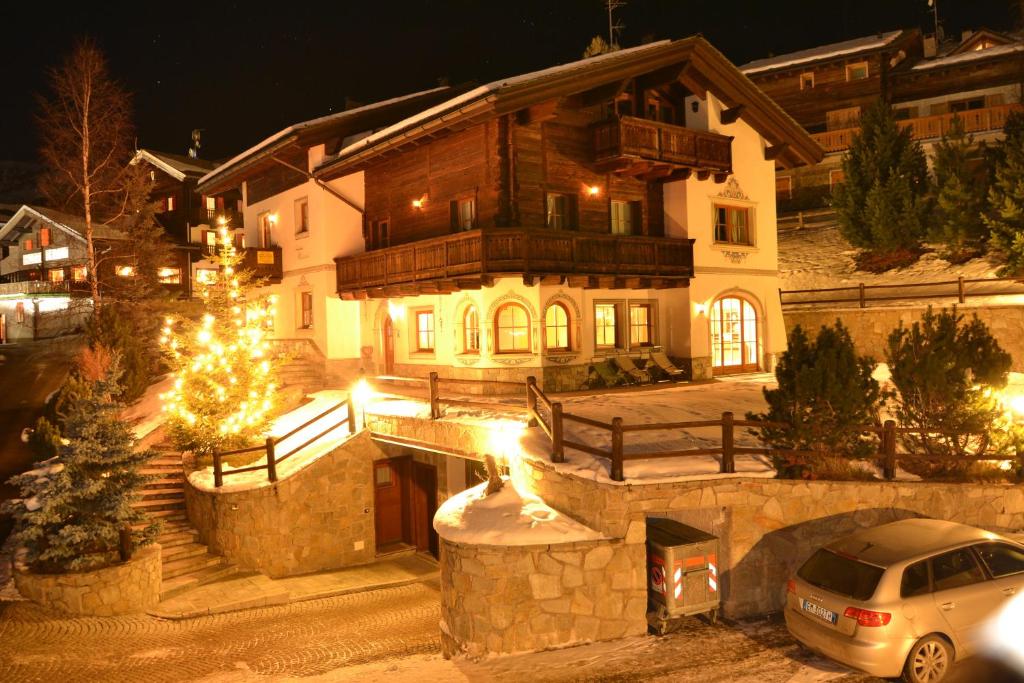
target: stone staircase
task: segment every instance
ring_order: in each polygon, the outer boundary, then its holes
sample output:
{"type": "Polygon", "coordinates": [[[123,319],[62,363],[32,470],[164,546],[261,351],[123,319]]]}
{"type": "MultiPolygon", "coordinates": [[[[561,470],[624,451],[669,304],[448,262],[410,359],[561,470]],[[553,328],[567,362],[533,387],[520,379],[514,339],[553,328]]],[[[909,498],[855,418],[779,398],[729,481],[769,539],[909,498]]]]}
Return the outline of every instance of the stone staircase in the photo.
{"type": "Polygon", "coordinates": [[[282,388],[299,387],[306,394],[319,391],[325,388],[325,369],[323,360],[303,356],[288,360],[280,366],[278,375],[282,388]]]}
{"type": "Polygon", "coordinates": [[[194,587],[215,581],[235,574],[239,571],[223,557],[212,554],[207,547],[199,541],[199,535],[187,519],[184,498],[184,476],[180,453],[157,449],[158,455],[148,462],[141,473],[156,477],[142,489],[140,499],[132,506],[144,511],[149,518],[162,524],[157,541],[162,547],[162,574],[161,601],[194,587]]]}

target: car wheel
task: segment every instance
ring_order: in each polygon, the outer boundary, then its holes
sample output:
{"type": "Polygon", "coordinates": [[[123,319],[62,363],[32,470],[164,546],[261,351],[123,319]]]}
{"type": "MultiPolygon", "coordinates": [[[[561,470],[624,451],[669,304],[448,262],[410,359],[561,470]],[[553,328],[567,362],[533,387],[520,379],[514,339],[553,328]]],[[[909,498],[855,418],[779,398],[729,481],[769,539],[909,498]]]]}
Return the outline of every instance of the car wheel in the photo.
{"type": "Polygon", "coordinates": [[[912,647],[907,659],[904,670],[904,679],[909,683],[938,683],[946,678],[953,663],[953,650],[947,641],[940,637],[935,635],[923,638],[912,647]]]}

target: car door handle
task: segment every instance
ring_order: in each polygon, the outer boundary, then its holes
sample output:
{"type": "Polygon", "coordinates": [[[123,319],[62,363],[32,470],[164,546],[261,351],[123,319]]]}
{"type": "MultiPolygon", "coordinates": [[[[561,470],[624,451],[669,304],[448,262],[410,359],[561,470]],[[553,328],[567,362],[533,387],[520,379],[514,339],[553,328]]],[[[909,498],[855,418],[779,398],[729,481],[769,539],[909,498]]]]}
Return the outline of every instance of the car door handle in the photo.
{"type": "Polygon", "coordinates": [[[955,606],[955,602],[947,602],[941,604],[941,608],[946,611],[952,610],[955,606]]]}
{"type": "Polygon", "coordinates": [[[1016,594],[1016,588],[1012,587],[1007,587],[1001,590],[1004,595],[1011,596],[1016,594]]]}

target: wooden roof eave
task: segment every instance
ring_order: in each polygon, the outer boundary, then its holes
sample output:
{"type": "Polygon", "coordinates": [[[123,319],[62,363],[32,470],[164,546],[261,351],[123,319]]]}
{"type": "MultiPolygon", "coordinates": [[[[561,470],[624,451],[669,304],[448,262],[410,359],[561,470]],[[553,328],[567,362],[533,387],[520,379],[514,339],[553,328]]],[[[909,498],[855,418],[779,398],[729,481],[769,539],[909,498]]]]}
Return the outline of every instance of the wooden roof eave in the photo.
{"type": "Polygon", "coordinates": [[[205,183],[197,185],[197,192],[210,195],[215,194],[239,187],[252,173],[275,165],[271,157],[277,155],[295,145],[298,139],[297,134],[292,133],[252,156],[239,162],[230,170],[205,183]]]}

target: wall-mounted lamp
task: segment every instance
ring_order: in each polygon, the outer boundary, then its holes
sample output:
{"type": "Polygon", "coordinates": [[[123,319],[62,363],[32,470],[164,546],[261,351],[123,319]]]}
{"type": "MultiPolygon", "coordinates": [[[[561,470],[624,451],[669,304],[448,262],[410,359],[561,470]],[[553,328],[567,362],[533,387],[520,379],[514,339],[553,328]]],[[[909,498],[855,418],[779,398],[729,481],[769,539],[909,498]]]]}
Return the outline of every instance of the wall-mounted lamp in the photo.
{"type": "Polygon", "coordinates": [[[699,101],[695,100],[691,102],[691,109],[693,113],[698,113],[699,111],[699,101]]]}
{"type": "Polygon", "coordinates": [[[425,203],[426,199],[426,195],[412,200],[412,204],[413,208],[418,209],[422,209],[425,203]]]}
{"type": "Polygon", "coordinates": [[[278,220],[278,214],[276,213],[271,213],[268,217],[268,221],[272,224],[276,224],[278,220]]]}
{"type": "Polygon", "coordinates": [[[694,310],[696,315],[703,315],[707,313],[707,305],[703,303],[694,303],[694,310]]]}
{"type": "Polygon", "coordinates": [[[586,191],[589,196],[594,197],[598,196],[600,193],[600,187],[596,185],[587,186],[586,191]]]}

